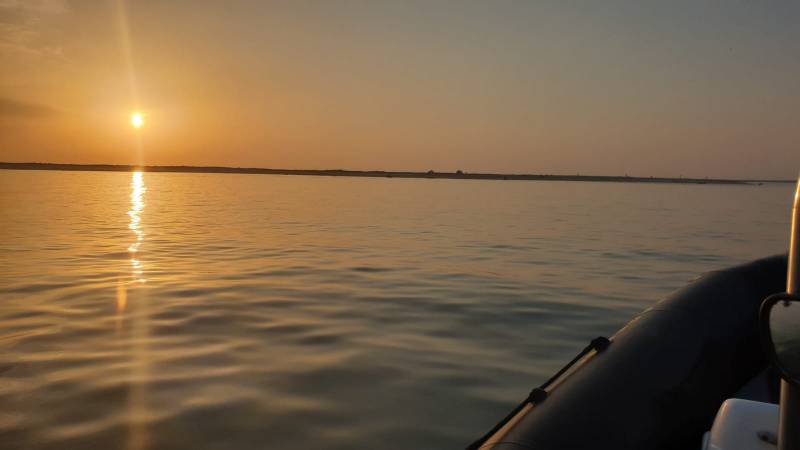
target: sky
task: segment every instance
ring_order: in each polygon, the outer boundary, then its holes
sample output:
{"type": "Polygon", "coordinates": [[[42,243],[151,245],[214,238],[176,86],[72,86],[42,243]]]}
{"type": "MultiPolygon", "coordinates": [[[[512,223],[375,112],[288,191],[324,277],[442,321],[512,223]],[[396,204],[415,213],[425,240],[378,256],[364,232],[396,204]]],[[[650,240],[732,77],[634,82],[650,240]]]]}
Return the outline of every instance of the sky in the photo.
{"type": "Polygon", "coordinates": [[[761,178],[793,178],[800,168],[800,1],[752,1],[532,1],[300,1],[0,0],[0,161],[260,167],[296,169],[413,170],[555,174],[761,178]],[[140,130],[130,126],[132,112],[141,111],[146,121],[140,130]]]}

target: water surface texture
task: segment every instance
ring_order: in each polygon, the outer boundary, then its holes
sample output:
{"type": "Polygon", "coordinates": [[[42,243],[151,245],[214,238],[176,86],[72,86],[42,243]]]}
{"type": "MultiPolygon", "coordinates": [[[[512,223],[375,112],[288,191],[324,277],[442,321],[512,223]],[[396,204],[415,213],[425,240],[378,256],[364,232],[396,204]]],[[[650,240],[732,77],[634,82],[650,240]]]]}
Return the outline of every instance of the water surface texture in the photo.
{"type": "Polygon", "coordinates": [[[0,440],[3,448],[46,449],[345,449],[460,448],[488,429],[521,399],[597,335],[609,335],[644,308],[703,272],[786,250],[792,185],[735,186],[564,182],[479,181],[203,174],[0,171],[0,440]]]}

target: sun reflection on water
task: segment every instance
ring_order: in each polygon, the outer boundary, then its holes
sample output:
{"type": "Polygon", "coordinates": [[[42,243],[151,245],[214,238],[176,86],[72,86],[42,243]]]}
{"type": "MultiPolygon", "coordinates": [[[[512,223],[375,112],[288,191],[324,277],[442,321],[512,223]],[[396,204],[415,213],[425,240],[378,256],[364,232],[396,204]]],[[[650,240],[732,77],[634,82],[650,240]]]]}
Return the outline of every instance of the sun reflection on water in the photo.
{"type": "Polygon", "coordinates": [[[145,188],[142,172],[133,172],[131,184],[131,208],[128,212],[130,219],[129,227],[135,235],[135,241],[129,246],[128,250],[131,255],[130,259],[134,281],[139,282],[146,282],[143,276],[143,267],[141,261],[138,256],[138,253],[144,238],[144,233],[141,227],[141,214],[145,206],[144,199],[145,188]]]}
{"type": "Polygon", "coordinates": [[[134,235],[134,240],[129,246],[131,277],[128,281],[120,282],[117,287],[117,335],[130,339],[130,383],[127,408],[128,450],[143,450],[149,448],[149,431],[146,425],[149,416],[147,383],[150,376],[149,345],[149,310],[148,295],[141,284],[145,282],[144,267],[139,253],[145,236],[142,226],[142,215],[145,205],[144,196],[146,189],[142,172],[132,172],[129,216],[130,220],[128,227],[134,235]],[[123,331],[124,321],[129,321],[130,327],[127,332],[123,331]]]}

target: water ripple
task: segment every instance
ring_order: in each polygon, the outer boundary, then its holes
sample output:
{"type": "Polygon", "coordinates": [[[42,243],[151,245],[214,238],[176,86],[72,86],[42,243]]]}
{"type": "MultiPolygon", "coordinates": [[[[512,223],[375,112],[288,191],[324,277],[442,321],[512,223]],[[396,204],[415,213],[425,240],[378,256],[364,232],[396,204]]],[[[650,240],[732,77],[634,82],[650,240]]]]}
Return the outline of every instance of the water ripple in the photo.
{"type": "Polygon", "coordinates": [[[631,185],[611,184],[460,182],[197,174],[5,172],[0,175],[0,322],[0,440],[5,448],[47,449],[274,448],[459,448],[490,427],[533,387],[548,377],[591,338],[612,333],[637,312],[699,273],[785,249],[788,187],[631,185]]]}

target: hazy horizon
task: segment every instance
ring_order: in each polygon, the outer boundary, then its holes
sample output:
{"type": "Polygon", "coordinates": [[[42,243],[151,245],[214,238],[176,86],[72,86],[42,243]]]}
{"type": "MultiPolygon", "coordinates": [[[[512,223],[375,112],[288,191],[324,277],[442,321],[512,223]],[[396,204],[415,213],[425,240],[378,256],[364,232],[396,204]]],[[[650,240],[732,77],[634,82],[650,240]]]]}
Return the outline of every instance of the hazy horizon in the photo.
{"type": "Polygon", "coordinates": [[[793,118],[800,106],[800,27],[800,4],[788,2],[729,2],[723,6],[682,1],[666,3],[623,1],[584,4],[564,2],[329,2],[152,2],[39,0],[35,1],[0,0],[0,161],[68,164],[128,164],[367,170],[611,175],[712,178],[790,179],[800,170],[800,131],[793,118]],[[135,111],[143,113],[144,125],[136,130],[129,120],[135,111]]]}
{"type": "MultiPolygon", "coordinates": [[[[94,171],[91,167],[110,167],[129,168],[131,172],[151,168],[175,168],[198,169],[200,171],[191,171],[187,173],[203,173],[203,169],[264,170],[282,172],[322,172],[373,173],[402,174],[407,173],[425,175],[429,170],[386,170],[378,168],[372,169],[351,169],[344,167],[307,169],[309,168],[293,168],[254,166],[217,165],[195,165],[175,164],[163,165],[87,163],[61,163],[26,161],[14,162],[0,161],[0,165],[20,165],[57,166],[57,168],[46,168],[37,170],[60,170],[59,166],[86,167],[85,171],[94,171]]],[[[439,175],[449,175],[459,173],[467,175],[522,176],[593,178],[597,177],[614,179],[619,178],[647,179],[651,178],[669,180],[673,179],[700,180],[714,180],[786,182],[793,183],[797,180],[793,178],[718,178],[705,176],[691,177],[686,177],[681,174],[674,176],[662,176],[619,174],[593,173],[537,173],[513,172],[463,171],[459,169],[432,171],[439,175]]],[[[0,167],[2,169],[17,170],[15,167],[0,167]]],[[[231,173],[212,170],[208,173],[231,173]]],[[[235,173],[249,173],[247,172],[232,172],[235,173]]],[[[172,172],[159,170],[158,172],[172,172]]],[[[26,170],[24,167],[18,170],[26,170]]]]}

